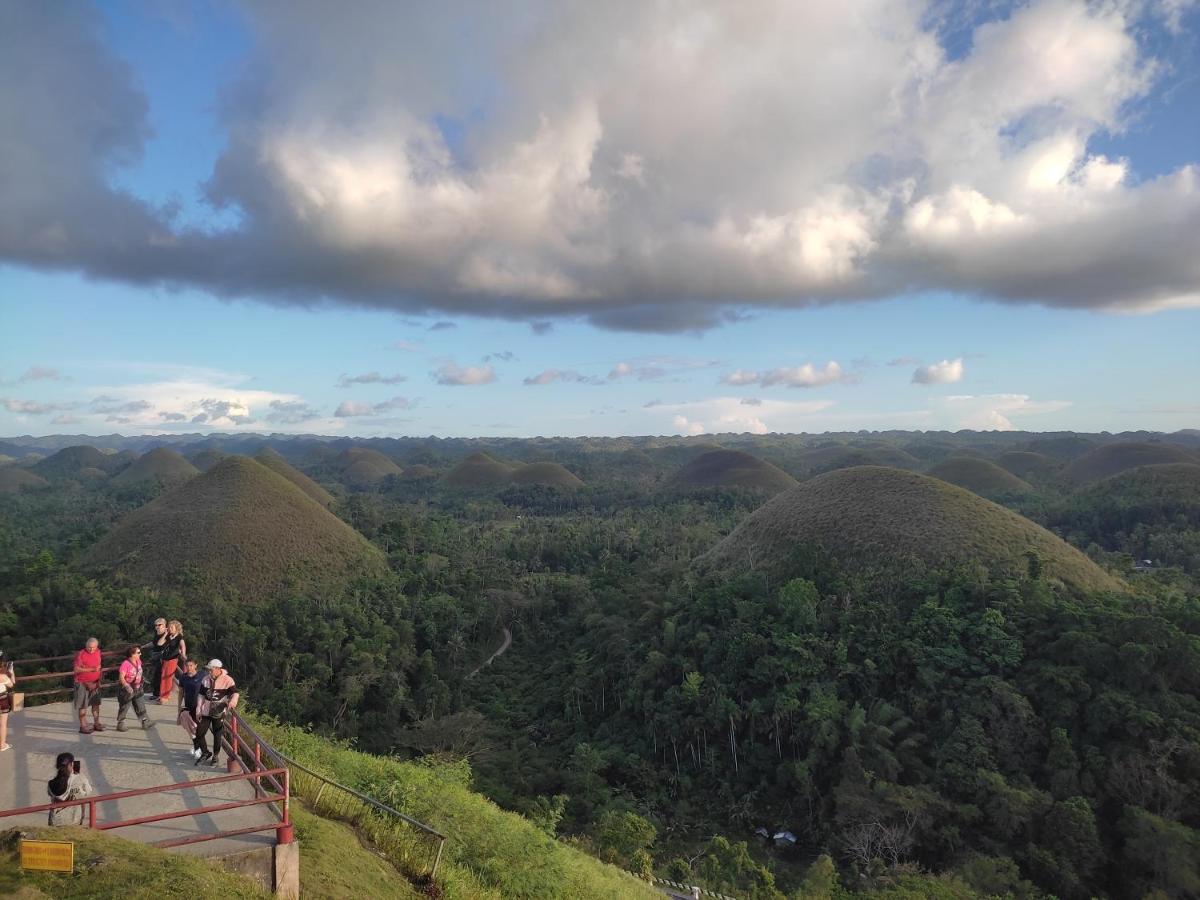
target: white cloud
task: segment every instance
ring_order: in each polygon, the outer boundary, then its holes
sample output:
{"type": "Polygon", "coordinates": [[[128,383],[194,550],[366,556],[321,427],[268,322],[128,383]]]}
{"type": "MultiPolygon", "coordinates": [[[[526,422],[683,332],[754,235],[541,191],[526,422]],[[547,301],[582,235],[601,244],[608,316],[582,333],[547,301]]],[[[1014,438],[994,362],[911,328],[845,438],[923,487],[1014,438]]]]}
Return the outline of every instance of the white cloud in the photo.
{"type": "Polygon", "coordinates": [[[384,376],[375,370],[367,373],[353,376],[345,374],[340,375],[336,386],[342,388],[349,388],[357,384],[377,384],[394,385],[406,381],[407,377],[401,374],[396,374],[389,376],[384,376]]]}
{"type": "Polygon", "coordinates": [[[690,421],[686,416],[680,415],[675,415],[672,420],[672,424],[678,433],[688,435],[699,435],[705,433],[705,428],[702,422],[690,421]]]}
{"type": "Polygon", "coordinates": [[[27,369],[17,380],[18,383],[24,383],[47,380],[60,381],[63,377],[57,369],[34,365],[27,369]]]}
{"type": "Polygon", "coordinates": [[[643,406],[643,410],[656,416],[668,415],[676,433],[749,433],[763,434],[773,431],[785,432],[811,430],[814,424],[813,417],[835,406],[832,401],[788,401],[763,399],[747,404],[745,397],[721,396],[704,400],[675,403],[652,402],[643,406]]]}
{"type": "Polygon", "coordinates": [[[594,376],[587,376],[573,370],[562,370],[551,368],[523,379],[523,384],[527,386],[538,386],[561,382],[581,383],[594,385],[603,384],[604,380],[594,376]]]}
{"type": "Polygon", "coordinates": [[[1030,415],[1042,415],[1062,411],[1072,404],[1068,401],[1055,400],[1045,401],[1035,401],[1025,394],[990,394],[986,395],[954,395],[944,398],[944,404],[959,428],[982,430],[1014,430],[1017,426],[1013,424],[1012,418],[1030,415]]]}
{"type": "Polygon", "coordinates": [[[795,367],[787,367],[764,371],[737,370],[721,378],[721,382],[733,386],[743,386],[756,384],[766,387],[781,385],[793,388],[808,388],[824,386],[837,383],[848,384],[857,383],[861,377],[857,372],[845,372],[836,361],[828,361],[824,367],[818,368],[809,363],[795,367]]]}
{"type": "Polygon", "coordinates": [[[462,367],[453,362],[449,361],[440,366],[436,371],[430,373],[434,381],[440,385],[455,386],[475,386],[493,383],[496,379],[493,367],[489,364],[476,367],[462,367]]]}
{"type": "Polygon", "coordinates": [[[254,4],[246,14],[254,39],[246,79],[230,86],[221,121],[229,140],[205,191],[214,204],[239,211],[238,226],[191,232],[107,181],[112,168],[137,158],[151,132],[147,101],[127,68],[97,38],[100,13],[82,5],[6,4],[0,30],[0,78],[24,128],[0,149],[0,169],[11,174],[0,218],[0,256],[18,262],[137,282],[199,285],[219,293],[302,303],[322,298],[424,314],[523,317],[534,323],[581,315],[608,326],[673,332],[719,325],[727,308],[798,306],[929,290],[1068,307],[1140,311],[1200,304],[1200,169],[1189,164],[1157,177],[1142,177],[1138,159],[1110,158],[1088,149],[1153,106],[1162,71],[1163,28],[1183,28],[1183,0],[1150,3],[1059,0],[973,5],[962,56],[946,52],[926,3],[878,0],[834,6],[796,2],[555,4],[534,0],[521,15],[478,29],[461,27],[477,11],[454,4],[369,4],[355,16],[327,4],[254,4]],[[465,138],[450,147],[438,122],[467,122],[465,138]]]}
{"type": "Polygon", "coordinates": [[[961,381],[964,373],[964,360],[960,357],[952,360],[946,359],[936,363],[918,367],[913,373],[911,381],[916,384],[929,385],[955,383],[961,381]]]}

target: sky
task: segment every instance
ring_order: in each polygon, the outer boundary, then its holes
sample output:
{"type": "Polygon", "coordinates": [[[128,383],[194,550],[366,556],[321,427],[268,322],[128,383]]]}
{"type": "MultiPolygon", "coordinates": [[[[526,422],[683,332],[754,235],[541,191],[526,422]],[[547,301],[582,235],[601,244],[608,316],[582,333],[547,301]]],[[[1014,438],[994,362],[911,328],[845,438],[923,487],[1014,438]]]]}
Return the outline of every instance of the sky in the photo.
{"type": "Polygon", "coordinates": [[[273,432],[355,435],[513,436],[805,432],[887,429],[1173,430],[1200,426],[1200,8],[1191,0],[884,2],[841,4],[658,2],[478,4],[171,2],[0,5],[0,435],[273,432]]]}

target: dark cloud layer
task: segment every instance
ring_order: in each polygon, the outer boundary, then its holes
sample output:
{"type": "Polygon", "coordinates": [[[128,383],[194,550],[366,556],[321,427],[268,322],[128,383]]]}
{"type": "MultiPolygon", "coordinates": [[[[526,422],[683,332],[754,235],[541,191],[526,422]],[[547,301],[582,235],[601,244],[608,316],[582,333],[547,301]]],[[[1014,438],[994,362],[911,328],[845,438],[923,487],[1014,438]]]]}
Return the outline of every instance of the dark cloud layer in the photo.
{"type": "MultiPolygon", "coordinates": [[[[584,317],[601,327],[666,332],[711,328],[754,308],[798,307],[930,290],[1071,308],[1141,310],[1200,304],[1200,175],[1195,167],[1141,180],[1134,161],[1108,159],[1088,150],[1091,137],[1118,130],[1152,95],[1163,68],[1136,39],[1149,29],[1169,40],[1158,17],[1173,4],[1104,4],[1035,0],[968,28],[967,55],[950,60],[920,3],[879,0],[827,9],[789,2],[755,4],[529,4],[521,16],[489,18],[489,29],[463,28],[479,11],[456,2],[413,6],[377,1],[347,9],[327,3],[246,4],[254,46],[245,77],[228,85],[220,109],[228,144],[203,190],[214,207],[234,212],[237,226],[201,231],[113,185],[112,174],[137,162],[152,131],[147,100],[134,72],[106,46],[100,13],[82,4],[6,3],[0,9],[0,260],[145,285],[187,286],[278,303],[341,303],[421,314],[524,318],[540,334],[559,316],[584,317]],[[479,115],[479,84],[495,84],[505,102],[479,115]],[[440,124],[450,121],[466,136],[449,142],[440,124]]],[[[476,383],[449,372],[442,384],[476,383]]],[[[455,327],[443,318],[430,331],[455,327]]]]}

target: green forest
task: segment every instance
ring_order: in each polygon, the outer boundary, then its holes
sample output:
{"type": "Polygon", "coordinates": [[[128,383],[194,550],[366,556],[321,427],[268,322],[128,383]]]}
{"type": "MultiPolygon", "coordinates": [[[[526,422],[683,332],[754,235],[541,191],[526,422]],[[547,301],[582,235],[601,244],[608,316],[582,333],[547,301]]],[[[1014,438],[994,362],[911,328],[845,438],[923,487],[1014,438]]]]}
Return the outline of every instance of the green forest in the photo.
{"type": "Polygon", "coordinates": [[[359,452],[313,440],[272,444],[286,463],[232,464],[263,449],[212,443],[174,448],[200,466],[117,479],[130,459],[57,460],[52,451],[14,463],[32,475],[0,493],[0,644],[12,658],[65,653],[93,633],[109,646],[144,637],[154,615],[181,619],[193,653],[225,659],[254,711],[375,753],[459,764],[473,787],[550,835],[622,867],[748,898],[843,897],[1183,898],[1200,896],[1200,451],[1184,440],[1158,459],[1159,437],[889,434],[862,437],[746,436],[648,441],[383,441],[359,452]],[[224,554],[193,558],[179,550],[193,521],[224,554]],[[288,536],[296,515],[272,516],[273,502],[304,512],[303,535],[288,536]],[[233,574],[258,563],[253,581],[233,574]]]}

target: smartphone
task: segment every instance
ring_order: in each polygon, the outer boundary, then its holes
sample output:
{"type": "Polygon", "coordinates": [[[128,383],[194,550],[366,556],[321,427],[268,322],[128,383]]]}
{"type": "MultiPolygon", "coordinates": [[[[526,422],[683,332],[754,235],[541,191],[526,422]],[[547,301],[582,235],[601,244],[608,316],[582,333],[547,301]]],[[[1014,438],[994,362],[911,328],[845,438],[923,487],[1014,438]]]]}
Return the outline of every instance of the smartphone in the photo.
{"type": "Polygon", "coordinates": [[[73,771],[77,774],[81,772],[81,761],[76,759],[73,763],[73,771]]]}

